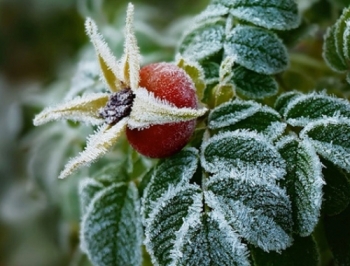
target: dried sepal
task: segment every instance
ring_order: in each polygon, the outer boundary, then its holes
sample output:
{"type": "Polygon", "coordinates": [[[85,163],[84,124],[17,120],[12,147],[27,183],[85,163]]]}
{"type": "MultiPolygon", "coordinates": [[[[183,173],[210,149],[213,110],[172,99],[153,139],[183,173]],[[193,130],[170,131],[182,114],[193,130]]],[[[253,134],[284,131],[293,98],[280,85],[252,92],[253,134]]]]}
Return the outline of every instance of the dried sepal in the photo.
{"type": "Polygon", "coordinates": [[[101,69],[103,78],[106,83],[109,87],[112,92],[117,92],[123,88],[122,78],[120,75],[120,65],[101,35],[99,34],[97,26],[95,22],[91,18],[87,18],[85,24],[86,32],[95,48],[97,54],[101,69]]]}
{"type": "Polygon", "coordinates": [[[124,54],[122,60],[122,68],[121,66],[122,75],[126,84],[133,90],[137,90],[139,82],[140,60],[140,55],[138,46],[134,31],[133,22],[134,11],[134,7],[130,2],[127,9],[126,19],[125,32],[124,54]]]}
{"type": "Polygon", "coordinates": [[[64,170],[60,173],[59,178],[62,179],[68,176],[80,167],[84,165],[88,165],[103,155],[115,144],[117,140],[124,131],[128,119],[124,118],[118,123],[113,126],[105,125],[100,128],[95,134],[89,137],[85,150],[81,152],[78,156],[71,159],[65,166],[64,170]]]}
{"type": "Polygon", "coordinates": [[[35,117],[33,122],[35,126],[38,126],[46,123],[50,121],[65,119],[69,119],[75,121],[83,122],[94,125],[102,124],[104,121],[99,115],[98,110],[106,105],[106,104],[110,95],[102,93],[97,93],[93,94],[90,94],[75,98],[67,102],[58,105],[53,107],[47,107],[40,113],[35,117]]]}
{"type": "Polygon", "coordinates": [[[178,108],[168,101],[162,100],[154,96],[154,94],[150,92],[143,88],[139,88],[138,90],[134,92],[136,95],[128,124],[129,128],[140,128],[138,129],[146,128],[152,125],[157,125],[169,123],[178,122],[189,121],[197,118],[205,114],[207,110],[206,108],[197,109],[189,108],[178,108]]]}

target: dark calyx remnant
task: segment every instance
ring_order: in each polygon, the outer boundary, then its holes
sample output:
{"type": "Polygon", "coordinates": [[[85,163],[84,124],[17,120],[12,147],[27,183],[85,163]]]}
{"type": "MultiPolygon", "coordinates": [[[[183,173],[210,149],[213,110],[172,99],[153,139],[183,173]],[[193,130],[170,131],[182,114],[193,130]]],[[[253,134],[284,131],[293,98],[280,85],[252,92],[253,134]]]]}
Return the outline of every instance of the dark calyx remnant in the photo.
{"type": "Polygon", "coordinates": [[[100,116],[104,118],[107,124],[113,125],[120,121],[122,118],[126,117],[130,114],[135,96],[132,92],[131,89],[127,88],[113,94],[111,96],[105,107],[100,110],[100,116]]]}

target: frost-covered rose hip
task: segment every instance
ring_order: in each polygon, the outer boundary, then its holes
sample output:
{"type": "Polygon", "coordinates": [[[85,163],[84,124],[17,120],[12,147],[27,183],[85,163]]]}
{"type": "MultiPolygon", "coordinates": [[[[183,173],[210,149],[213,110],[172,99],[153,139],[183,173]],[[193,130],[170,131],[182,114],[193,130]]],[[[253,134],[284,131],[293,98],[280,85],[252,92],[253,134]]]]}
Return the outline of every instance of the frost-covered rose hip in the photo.
{"type": "MultiPolygon", "coordinates": [[[[197,99],[194,84],[188,75],[181,69],[175,65],[170,63],[154,63],[141,68],[140,73],[140,81],[139,86],[144,88],[153,93],[155,97],[167,101],[180,108],[186,107],[197,109],[197,99]]],[[[188,142],[196,126],[196,119],[188,121],[158,125],[153,125],[144,129],[134,129],[126,128],[126,134],[129,142],[135,150],[144,155],[153,158],[160,158],[172,155],[182,149],[188,142]]]]}

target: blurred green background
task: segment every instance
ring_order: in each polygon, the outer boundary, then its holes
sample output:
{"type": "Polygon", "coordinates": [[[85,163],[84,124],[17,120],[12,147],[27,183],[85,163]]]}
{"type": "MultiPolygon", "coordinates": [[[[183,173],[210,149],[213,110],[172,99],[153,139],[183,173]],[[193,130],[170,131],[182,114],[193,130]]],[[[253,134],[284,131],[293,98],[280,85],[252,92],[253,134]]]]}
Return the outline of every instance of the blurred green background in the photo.
{"type": "MultiPolygon", "coordinates": [[[[72,78],[85,49],[91,49],[84,31],[84,17],[89,16],[93,17],[99,25],[112,35],[111,42],[117,46],[122,40],[121,30],[123,26],[125,8],[128,1],[108,0],[0,0],[0,266],[44,266],[67,265],[89,265],[88,261],[79,251],[78,242],[79,208],[77,198],[77,177],[72,177],[71,181],[58,181],[55,177],[66,159],[67,154],[58,158],[50,155],[55,149],[55,142],[60,143],[62,137],[54,127],[49,127],[51,133],[32,127],[33,116],[45,106],[53,102],[59,102],[72,84],[72,78]]],[[[173,1],[153,0],[135,1],[135,28],[139,22],[140,49],[145,55],[145,62],[157,60],[169,60],[173,59],[175,45],[180,33],[186,29],[183,21],[203,10],[208,0],[179,0],[173,1]]],[[[80,136],[73,135],[72,139],[81,145],[91,129],[83,128],[80,136]]]]}

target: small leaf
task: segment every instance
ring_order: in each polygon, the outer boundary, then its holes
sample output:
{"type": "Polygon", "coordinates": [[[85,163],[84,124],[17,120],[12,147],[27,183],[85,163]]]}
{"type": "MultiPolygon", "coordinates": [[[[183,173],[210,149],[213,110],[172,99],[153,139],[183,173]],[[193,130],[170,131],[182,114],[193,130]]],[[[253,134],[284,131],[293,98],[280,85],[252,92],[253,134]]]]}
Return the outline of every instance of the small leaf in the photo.
{"type": "Polygon", "coordinates": [[[293,223],[291,215],[291,204],[285,191],[269,180],[267,180],[263,173],[258,170],[254,171],[243,170],[229,173],[222,172],[215,175],[210,178],[206,185],[208,191],[205,194],[206,203],[214,210],[224,215],[225,219],[232,227],[236,231],[250,243],[259,247],[266,251],[274,250],[278,251],[286,248],[292,244],[291,231],[293,223]]]}
{"type": "Polygon", "coordinates": [[[281,40],[277,36],[277,35],[269,31],[256,27],[241,25],[237,25],[226,37],[224,45],[225,55],[233,57],[234,61],[235,62],[250,70],[263,74],[272,75],[284,71],[287,67],[289,63],[288,58],[287,51],[281,40]]]}
{"type": "Polygon", "coordinates": [[[243,20],[268,29],[283,30],[289,30],[297,27],[300,23],[300,18],[298,14],[298,9],[296,3],[292,0],[262,0],[258,1],[252,0],[236,0],[232,2],[230,12],[231,14],[239,19],[243,20]]]}
{"type": "Polygon", "coordinates": [[[151,178],[145,190],[144,191],[144,195],[142,199],[142,213],[146,219],[153,208],[153,204],[157,204],[161,197],[165,194],[171,189],[182,186],[189,183],[189,181],[193,176],[197,169],[198,165],[198,151],[193,148],[189,148],[183,150],[175,155],[161,162],[153,169],[153,173],[151,178]]]}
{"type": "Polygon", "coordinates": [[[344,32],[347,26],[347,22],[350,18],[350,9],[348,8],[344,8],[342,13],[341,15],[337,21],[334,26],[335,28],[335,32],[334,32],[336,51],[337,53],[346,66],[348,63],[345,57],[344,52],[344,47],[346,43],[344,45],[344,32]]]}
{"type": "Polygon", "coordinates": [[[128,265],[132,266],[141,265],[142,226],[141,224],[139,202],[137,189],[132,182],[128,185],[121,183],[116,183],[102,190],[95,195],[86,212],[82,219],[81,230],[81,242],[82,248],[87,254],[92,263],[99,266],[108,265],[128,265]]]}
{"type": "Polygon", "coordinates": [[[204,169],[208,172],[213,174],[221,172],[227,172],[229,173],[235,170],[247,171],[252,169],[261,173],[261,177],[270,182],[282,178],[285,174],[285,162],[275,148],[264,138],[256,133],[245,131],[238,131],[234,132],[229,132],[218,134],[202,144],[202,151],[201,162],[204,169]]]}
{"type": "Polygon", "coordinates": [[[183,38],[180,45],[179,49],[179,53],[184,57],[194,61],[199,61],[209,57],[219,52],[223,47],[224,34],[225,22],[223,19],[213,19],[197,25],[188,32],[183,38]]]}
{"type": "Polygon", "coordinates": [[[332,117],[341,116],[350,118],[350,103],[346,100],[329,96],[322,94],[312,93],[305,95],[296,97],[288,103],[286,107],[284,112],[284,116],[288,123],[294,126],[305,126],[311,122],[332,117]]]}
{"type": "Polygon", "coordinates": [[[293,218],[295,227],[294,231],[302,236],[307,236],[312,233],[319,219],[322,201],[322,189],[324,182],[322,177],[321,164],[319,159],[313,147],[306,141],[300,141],[294,137],[285,137],[276,144],[280,153],[287,163],[287,175],[281,182],[286,188],[292,202],[293,214],[293,218]]]}
{"type": "Polygon", "coordinates": [[[211,62],[206,62],[202,63],[202,65],[204,72],[205,79],[207,84],[209,83],[218,82],[219,78],[219,73],[220,65],[214,62],[213,62],[209,61],[211,62]]]}
{"type": "Polygon", "coordinates": [[[201,12],[198,16],[195,17],[197,23],[199,21],[204,21],[211,18],[215,18],[224,16],[228,14],[229,12],[229,8],[227,7],[219,1],[212,1],[205,9],[205,10],[201,12]]]}
{"type": "Polygon", "coordinates": [[[278,90],[278,85],[274,78],[268,75],[260,74],[245,68],[241,66],[233,69],[234,72],[232,77],[232,81],[235,86],[235,90],[240,94],[246,97],[256,99],[261,99],[272,96],[276,94],[278,90]]]}
{"type": "Polygon", "coordinates": [[[104,119],[100,117],[99,113],[99,109],[104,107],[107,103],[109,96],[108,94],[100,93],[92,93],[81,97],[77,97],[64,103],[58,105],[53,107],[47,107],[40,113],[35,117],[33,122],[35,126],[39,126],[48,122],[56,120],[69,119],[75,121],[83,122],[94,125],[98,125],[103,123],[104,119]]]}
{"type": "Polygon", "coordinates": [[[270,252],[268,253],[258,248],[251,247],[250,250],[254,261],[254,265],[259,266],[271,266],[275,265],[292,266],[298,265],[299,266],[315,266],[319,265],[319,257],[317,245],[311,236],[307,237],[297,237],[295,238],[292,246],[283,251],[279,253],[275,252],[270,252]]]}
{"type": "Polygon", "coordinates": [[[325,215],[324,222],[325,230],[327,239],[335,261],[335,265],[345,265],[343,266],[349,265],[350,259],[350,225],[349,227],[350,221],[350,204],[346,210],[338,215],[329,217],[325,215]]]}
{"type": "Polygon", "coordinates": [[[274,105],[275,110],[279,112],[282,116],[284,116],[285,110],[289,103],[290,102],[296,98],[303,95],[303,94],[297,91],[289,91],[291,92],[284,93],[279,96],[275,102],[275,107],[274,105]]]}
{"type": "Polygon", "coordinates": [[[302,130],[299,137],[309,140],[314,147],[320,155],[334,164],[348,172],[350,172],[350,120],[342,118],[328,118],[315,122],[311,123],[302,130]]]}
{"type": "Polygon", "coordinates": [[[104,188],[104,185],[92,178],[85,178],[80,182],[79,187],[79,194],[81,210],[81,216],[85,215],[87,209],[90,203],[96,194],[104,188]]]}
{"type": "Polygon", "coordinates": [[[178,242],[184,240],[179,237],[179,231],[184,227],[191,227],[197,224],[199,221],[202,208],[202,196],[198,186],[188,185],[175,189],[169,190],[154,207],[151,212],[148,219],[144,220],[145,230],[145,244],[154,265],[174,265],[173,261],[177,259],[178,249],[178,242]]]}
{"type": "Polygon", "coordinates": [[[186,228],[185,232],[181,232],[181,243],[179,240],[180,252],[176,256],[177,260],[175,265],[199,265],[203,266],[240,265],[250,265],[247,255],[247,250],[246,245],[241,242],[237,234],[217,212],[209,212],[209,215],[202,215],[200,222],[196,223],[195,226],[189,227],[186,228]]]}
{"type": "Polygon", "coordinates": [[[324,187],[324,199],[322,208],[324,212],[328,215],[336,215],[340,213],[349,206],[350,200],[350,182],[349,178],[346,173],[326,160],[322,160],[323,166],[324,164],[323,173],[326,183],[324,187]]]}
{"type": "Polygon", "coordinates": [[[325,61],[330,68],[335,71],[342,72],[346,71],[347,67],[341,55],[337,52],[336,37],[335,30],[336,30],[335,26],[333,26],[329,28],[328,27],[327,31],[324,36],[323,51],[322,55],[325,61]]]}

